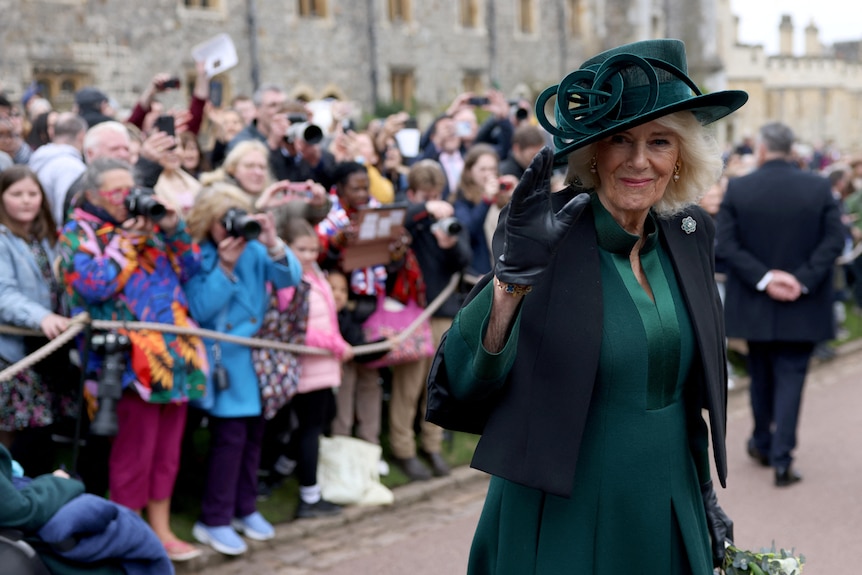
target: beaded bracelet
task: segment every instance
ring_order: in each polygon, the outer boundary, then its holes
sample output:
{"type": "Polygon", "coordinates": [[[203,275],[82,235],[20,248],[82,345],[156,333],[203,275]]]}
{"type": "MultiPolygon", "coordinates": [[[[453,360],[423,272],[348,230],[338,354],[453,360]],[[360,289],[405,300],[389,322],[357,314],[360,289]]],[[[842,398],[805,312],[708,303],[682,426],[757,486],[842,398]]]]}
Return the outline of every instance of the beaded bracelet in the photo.
{"type": "Polygon", "coordinates": [[[495,277],[495,283],[497,287],[505,293],[513,297],[524,296],[532,291],[532,285],[521,285],[501,282],[498,278],[495,277]]]}

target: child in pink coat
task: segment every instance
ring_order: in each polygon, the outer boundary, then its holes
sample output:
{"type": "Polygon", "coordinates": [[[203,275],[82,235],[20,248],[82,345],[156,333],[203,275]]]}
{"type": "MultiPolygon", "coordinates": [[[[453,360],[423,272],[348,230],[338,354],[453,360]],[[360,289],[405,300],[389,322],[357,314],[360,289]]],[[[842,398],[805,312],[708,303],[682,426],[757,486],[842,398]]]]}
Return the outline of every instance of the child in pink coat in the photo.
{"type": "MultiPolygon", "coordinates": [[[[320,247],[318,236],[306,219],[291,218],[281,224],[279,232],[302,264],[303,271],[302,280],[310,285],[307,327],[305,345],[330,350],[333,355],[302,355],[300,359],[300,374],[297,393],[291,400],[291,407],[296,414],[298,422],[289,446],[289,457],[297,461],[296,471],[300,486],[300,500],[296,514],[297,518],[319,517],[339,514],[342,508],[322,498],[316,475],[319,451],[319,439],[332,412],[334,404],[333,389],[340,384],[342,362],[353,358],[353,349],[341,336],[333,294],[330,286],[317,264],[320,247]]],[[[294,293],[294,288],[285,288],[278,292],[280,309],[285,309],[294,293]]]]}

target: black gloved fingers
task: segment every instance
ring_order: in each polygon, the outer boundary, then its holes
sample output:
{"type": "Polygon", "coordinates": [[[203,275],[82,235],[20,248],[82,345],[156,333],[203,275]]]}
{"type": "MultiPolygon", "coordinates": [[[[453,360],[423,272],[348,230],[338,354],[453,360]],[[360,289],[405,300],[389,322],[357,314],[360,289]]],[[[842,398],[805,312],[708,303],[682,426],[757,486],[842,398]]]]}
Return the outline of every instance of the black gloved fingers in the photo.
{"type": "Polygon", "coordinates": [[[550,181],[553,170],[553,153],[549,147],[545,146],[534,156],[515,188],[510,199],[510,218],[513,214],[516,218],[520,213],[531,207],[537,196],[544,196],[550,202],[550,181]]]}
{"type": "Polygon", "coordinates": [[[707,526],[710,534],[714,567],[721,567],[723,563],[725,555],[725,541],[733,543],[733,522],[718,504],[716,494],[711,480],[701,485],[701,493],[707,522],[707,526]]]}

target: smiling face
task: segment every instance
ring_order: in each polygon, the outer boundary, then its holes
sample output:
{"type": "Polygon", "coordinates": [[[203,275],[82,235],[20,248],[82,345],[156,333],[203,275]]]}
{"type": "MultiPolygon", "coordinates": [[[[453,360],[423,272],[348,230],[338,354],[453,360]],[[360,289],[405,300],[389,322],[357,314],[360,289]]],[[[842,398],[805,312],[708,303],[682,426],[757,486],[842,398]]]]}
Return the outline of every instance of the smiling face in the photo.
{"type": "Polygon", "coordinates": [[[601,140],[596,147],[596,169],[600,184],[597,191],[602,204],[625,229],[638,233],[650,208],[662,198],[671,179],[680,154],[680,139],[675,133],[653,121],[624,131],[601,140]]]}
{"type": "Polygon", "coordinates": [[[369,179],[367,173],[363,171],[357,171],[350,174],[342,184],[337,185],[338,194],[342,201],[345,207],[356,209],[366,206],[370,200],[369,185],[369,179]]]}
{"type": "Polygon", "coordinates": [[[29,230],[39,214],[43,199],[42,192],[37,182],[30,178],[24,178],[10,185],[2,195],[3,210],[9,219],[11,224],[23,230],[29,230]]]}
{"type": "Polygon", "coordinates": [[[251,150],[238,161],[233,176],[237,181],[242,189],[248,194],[257,195],[261,193],[267,185],[268,177],[268,158],[261,152],[257,150],[251,150]]]}

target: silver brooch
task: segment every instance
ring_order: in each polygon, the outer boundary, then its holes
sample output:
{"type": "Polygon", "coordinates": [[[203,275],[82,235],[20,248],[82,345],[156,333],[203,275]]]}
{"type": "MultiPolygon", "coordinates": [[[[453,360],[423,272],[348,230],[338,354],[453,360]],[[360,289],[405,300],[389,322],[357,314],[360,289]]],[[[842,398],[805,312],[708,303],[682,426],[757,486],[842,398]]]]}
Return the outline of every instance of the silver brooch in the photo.
{"type": "Polygon", "coordinates": [[[697,224],[695,220],[690,216],[688,216],[682,220],[681,227],[686,234],[690,234],[696,231],[697,224]]]}

